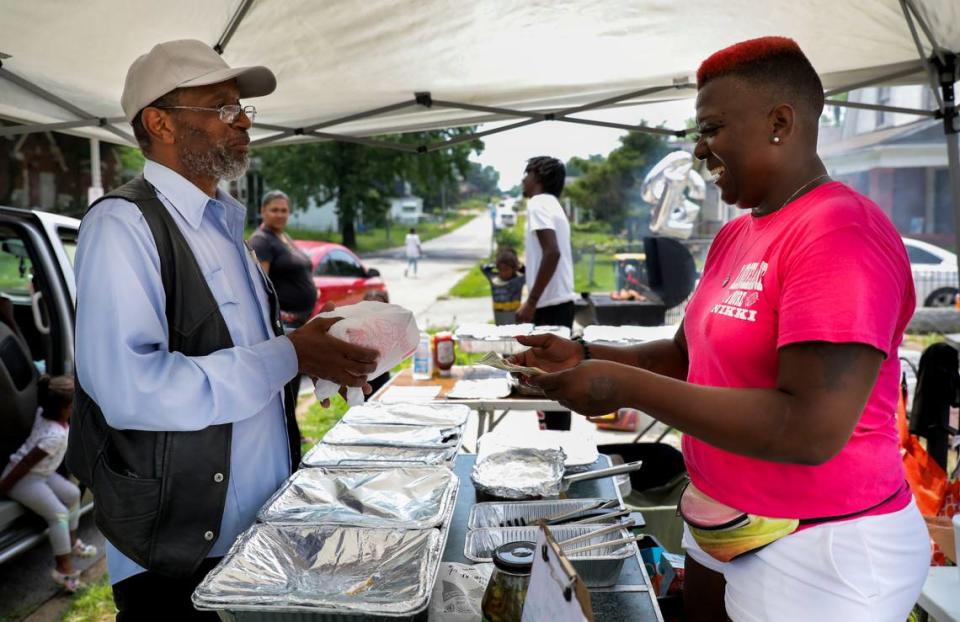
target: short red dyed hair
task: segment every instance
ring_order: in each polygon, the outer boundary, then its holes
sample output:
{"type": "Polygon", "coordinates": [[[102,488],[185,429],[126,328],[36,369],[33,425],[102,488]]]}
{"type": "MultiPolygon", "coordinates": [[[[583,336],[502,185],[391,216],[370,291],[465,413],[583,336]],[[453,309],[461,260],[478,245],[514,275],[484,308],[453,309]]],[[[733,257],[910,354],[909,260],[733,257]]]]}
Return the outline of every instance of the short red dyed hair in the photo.
{"type": "Polygon", "coordinates": [[[819,117],[824,105],[823,87],[818,74],[797,43],[791,37],[769,36],[739,42],[716,52],[703,61],[696,74],[698,90],[713,79],[725,76],[734,76],[751,82],[777,95],[805,104],[819,117]]]}

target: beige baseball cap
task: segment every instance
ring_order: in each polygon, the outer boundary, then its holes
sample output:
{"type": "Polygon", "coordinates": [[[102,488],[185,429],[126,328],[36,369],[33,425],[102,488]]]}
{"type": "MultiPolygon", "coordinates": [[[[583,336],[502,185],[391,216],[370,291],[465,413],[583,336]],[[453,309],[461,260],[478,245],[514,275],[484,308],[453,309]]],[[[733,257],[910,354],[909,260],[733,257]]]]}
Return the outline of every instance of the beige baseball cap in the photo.
{"type": "Polygon", "coordinates": [[[128,70],[120,103],[127,119],[130,123],[142,109],[160,97],[178,88],[210,85],[233,79],[237,80],[241,99],[268,95],[276,89],[276,78],[272,71],[262,66],[256,66],[232,68],[208,45],[198,40],[184,39],[157,44],[147,53],[136,59],[128,70]]]}

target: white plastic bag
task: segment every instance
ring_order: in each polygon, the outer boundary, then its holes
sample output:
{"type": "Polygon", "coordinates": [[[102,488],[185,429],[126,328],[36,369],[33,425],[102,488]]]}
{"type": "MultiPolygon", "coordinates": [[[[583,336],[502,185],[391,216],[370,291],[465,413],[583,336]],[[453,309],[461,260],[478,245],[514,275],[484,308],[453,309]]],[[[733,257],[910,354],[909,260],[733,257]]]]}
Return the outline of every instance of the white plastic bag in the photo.
{"type": "Polygon", "coordinates": [[[493,563],[469,565],[442,561],[429,605],[428,622],[477,622],[481,617],[482,598],[493,569],[493,563]]]}
{"type": "MultiPolygon", "coordinates": [[[[376,369],[368,378],[374,378],[387,371],[413,354],[419,341],[420,332],[412,312],[400,306],[374,301],[364,301],[356,304],[337,308],[332,311],[321,313],[316,316],[324,318],[339,317],[343,318],[330,327],[329,334],[345,341],[377,350],[380,356],[376,369]]],[[[336,383],[320,378],[315,385],[315,394],[318,400],[326,399],[334,395],[340,388],[336,383]]],[[[364,402],[362,390],[354,387],[347,390],[347,402],[351,405],[358,405],[364,402]]]]}

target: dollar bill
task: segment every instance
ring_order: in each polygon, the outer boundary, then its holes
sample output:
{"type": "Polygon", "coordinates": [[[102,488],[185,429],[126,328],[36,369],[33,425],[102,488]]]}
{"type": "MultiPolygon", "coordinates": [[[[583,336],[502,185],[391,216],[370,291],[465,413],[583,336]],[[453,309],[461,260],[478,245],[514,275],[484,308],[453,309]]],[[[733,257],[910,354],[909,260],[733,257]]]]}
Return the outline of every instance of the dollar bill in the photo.
{"type": "Polygon", "coordinates": [[[529,367],[512,364],[497,353],[489,352],[478,362],[495,368],[513,373],[518,373],[530,377],[541,375],[547,373],[543,370],[535,367],[529,367]]]}

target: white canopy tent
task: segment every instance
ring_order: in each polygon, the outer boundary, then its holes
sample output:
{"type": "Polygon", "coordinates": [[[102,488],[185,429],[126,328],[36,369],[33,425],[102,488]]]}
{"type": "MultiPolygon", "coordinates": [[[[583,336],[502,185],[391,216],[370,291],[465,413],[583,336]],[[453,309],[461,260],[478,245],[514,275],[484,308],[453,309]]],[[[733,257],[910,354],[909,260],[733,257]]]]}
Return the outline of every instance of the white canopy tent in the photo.
{"type": "MultiPolygon", "coordinates": [[[[443,148],[443,143],[419,146],[377,142],[372,135],[467,125],[510,119],[514,121],[485,134],[539,122],[582,123],[683,135],[684,129],[667,130],[590,120],[590,110],[694,96],[693,75],[700,61],[718,48],[747,38],[775,34],[796,38],[821,74],[829,96],[872,84],[928,83],[937,95],[940,109],[909,112],[944,119],[958,232],[960,241],[960,158],[957,153],[958,120],[953,94],[960,48],[960,0],[685,0],[484,0],[472,3],[443,0],[318,1],[314,0],[86,0],[80,4],[53,0],[0,0],[0,118],[20,124],[0,127],[0,136],[54,130],[115,142],[133,142],[118,105],[124,77],[130,62],[159,41],[193,37],[213,44],[231,65],[264,64],[278,75],[278,89],[270,96],[255,100],[259,113],[253,135],[256,145],[331,138],[417,151],[443,148]]],[[[835,102],[839,105],[883,109],[872,105],[835,102]]]]}

